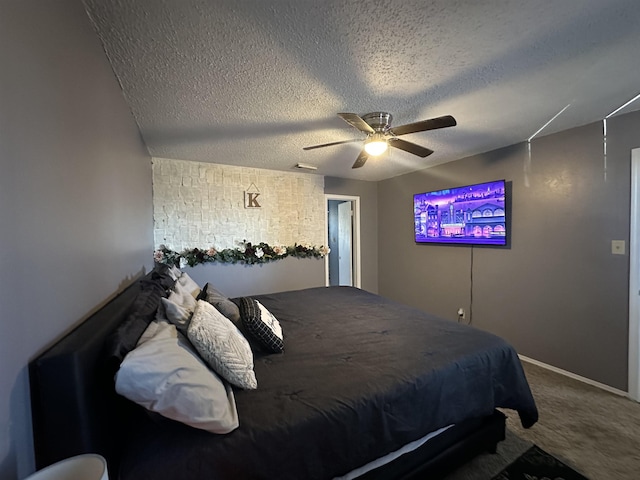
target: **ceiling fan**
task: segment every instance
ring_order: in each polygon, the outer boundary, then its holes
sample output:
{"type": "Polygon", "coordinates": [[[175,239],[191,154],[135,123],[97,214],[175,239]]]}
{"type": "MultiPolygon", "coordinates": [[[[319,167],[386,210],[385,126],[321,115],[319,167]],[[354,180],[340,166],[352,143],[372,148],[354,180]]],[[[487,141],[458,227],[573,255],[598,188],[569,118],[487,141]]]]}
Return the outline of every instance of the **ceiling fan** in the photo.
{"type": "MultiPolygon", "coordinates": [[[[400,149],[423,158],[433,153],[433,151],[425,147],[397,138],[402,135],[424,131],[454,126],[458,123],[453,117],[449,115],[394,127],[391,126],[392,114],[384,112],[373,112],[360,116],[353,113],[337,113],[340,118],[367,135],[364,141],[364,147],[351,168],[361,168],[370,156],[376,156],[382,154],[390,146],[400,149]]],[[[304,147],[303,150],[310,150],[330,146],[361,141],[357,139],[333,142],[319,145],[304,147]]]]}

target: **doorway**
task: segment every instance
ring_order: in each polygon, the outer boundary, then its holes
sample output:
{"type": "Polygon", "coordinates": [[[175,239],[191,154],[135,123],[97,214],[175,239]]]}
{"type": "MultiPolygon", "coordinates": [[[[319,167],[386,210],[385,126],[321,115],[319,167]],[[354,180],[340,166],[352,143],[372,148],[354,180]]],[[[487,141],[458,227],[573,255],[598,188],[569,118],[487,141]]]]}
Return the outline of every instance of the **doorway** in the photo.
{"type": "Polygon", "coordinates": [[[640,148],[631,150],[631,201],[630,218],[629,275],[629,347],[628,374],[629,372],[628,387],[629,397],[634,400],[640,402],[640,218],[640,148]]]}
{"type": "Polygon", "coordinates": [[[327,286],[350,286],[361,287],[360,272],[360,208],[359,197],[325,194],[326,204],[326,221],[327,241],[330,251],[325,260],[325,282],[327,286]]]}

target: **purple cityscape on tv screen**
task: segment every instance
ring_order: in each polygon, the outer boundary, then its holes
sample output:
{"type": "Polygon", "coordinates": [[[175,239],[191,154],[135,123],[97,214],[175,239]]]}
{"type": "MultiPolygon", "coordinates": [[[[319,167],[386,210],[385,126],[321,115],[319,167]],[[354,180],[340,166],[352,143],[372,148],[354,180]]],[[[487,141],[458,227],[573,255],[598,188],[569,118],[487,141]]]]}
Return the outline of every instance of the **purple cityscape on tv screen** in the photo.
{"type": "Polygon", "coordinates": [[[423,193],[414,194],[415,241],[419,243],[439,243],[489,245],[506,245],[507,238],[505,208],[505,180],[498,180],[490,182],[423,193]]]}

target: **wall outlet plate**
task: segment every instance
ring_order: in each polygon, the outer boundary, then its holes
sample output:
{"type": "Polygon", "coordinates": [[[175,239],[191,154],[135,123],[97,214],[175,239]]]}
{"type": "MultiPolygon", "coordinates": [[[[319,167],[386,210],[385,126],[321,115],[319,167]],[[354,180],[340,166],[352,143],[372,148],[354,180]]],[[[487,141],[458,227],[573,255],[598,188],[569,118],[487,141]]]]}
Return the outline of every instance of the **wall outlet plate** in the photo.
{"type": "Polygon", "coordinates": [[[623,255],[625,254],[625,241],[623,240],[612,240],[611,243],[611,252],[612,254],[623,255]]]}

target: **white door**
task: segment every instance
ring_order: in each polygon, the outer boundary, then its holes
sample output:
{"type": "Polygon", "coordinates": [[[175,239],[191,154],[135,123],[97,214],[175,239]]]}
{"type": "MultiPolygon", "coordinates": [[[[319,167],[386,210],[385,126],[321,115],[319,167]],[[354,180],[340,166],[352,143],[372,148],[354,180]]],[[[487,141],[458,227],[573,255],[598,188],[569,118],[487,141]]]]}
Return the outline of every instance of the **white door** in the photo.
{"type": "Polygon", "coordinates": [[[352,233],[353,229],[352,222],[352,206],[351,201],[344,201],[338,204],[338,243],[339,285],[344,286],[353,286],[352,281],[353,260],[352,257],[352,233]]]}

